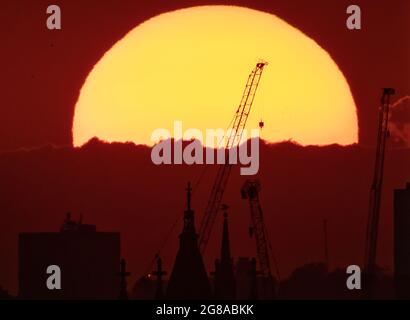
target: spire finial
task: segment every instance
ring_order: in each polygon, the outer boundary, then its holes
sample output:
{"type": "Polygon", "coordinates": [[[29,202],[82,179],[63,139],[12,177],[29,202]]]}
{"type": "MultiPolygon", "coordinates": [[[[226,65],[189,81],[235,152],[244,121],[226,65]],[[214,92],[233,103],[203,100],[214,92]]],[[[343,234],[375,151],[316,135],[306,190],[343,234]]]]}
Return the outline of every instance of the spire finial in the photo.
{"type": "Polygon", "coordinates": [[[127,283],[126,278],[130,276],[131,274],[130,272],[126,271],[126,261],[123,257],[120,262],[120,271],[118,274],[120,277],[120,290],[119,299],[122,300],[128,300],[127,285],[127,283]]]}
{"type": "Polygon", "coordinates": [[[223,204],[222,203],[221,208],[224,212],[224,213],[223,215],[225,220],[226,220],[228,216],[228,212],[229,206],[227,204],[223,204]]]}
{"type": "Polygon", "coordinates": [[[187,194],[187,210],[191,210],[191,201],[192,191],[191,182],[188,182],[187,189],[186,188],[187,194]]]}

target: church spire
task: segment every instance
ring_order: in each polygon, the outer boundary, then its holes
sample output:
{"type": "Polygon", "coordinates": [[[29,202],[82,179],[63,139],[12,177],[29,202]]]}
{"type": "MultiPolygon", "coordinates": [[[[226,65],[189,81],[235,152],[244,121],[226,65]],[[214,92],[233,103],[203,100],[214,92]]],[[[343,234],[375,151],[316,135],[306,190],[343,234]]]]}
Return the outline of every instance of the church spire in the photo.
{"type": "Polygon", "coordinates": [[[157,278],[157,283],[155,297],[156,300],[161,300],[165,298],[163,290],[163,276],[168,274],[167,273],[166,271],[163,271],[162,264],[162,260],[158,255],[157,260],[157,270],[155,271],[153,271],[153,276],[154,274],[157,278]]]}
{"type": "Polygon", "coordinates": [[[194,232],[195,234],[194,212],[191,208],[192,189],[191,184],[189,181],[186,189],[187,197],[187,207],[184,213],[184,232],[194,232]]]}
{"type": "Polygon", "coordinates": [[[125,259],[121,259],[120,266],[120,271],[118,274],[120,277],[120,290],[119,299],[122,300],[128,300],[127,285],[127,283],[126,278],[130,276],[131,274],[130,272],[126,271],[126,261],[125,259]]]}
{"type": "Polygon", "coordinates": [[[188,182],[187,189],[186,188],[187,194],[187,210],[190,211],[191,209],[191,203],[192,189],[191,184],[192,183],[188,182]]]}
{"type": "Polygon", "coordinates": [[[197,240],[198,236],[195,230],[194,216],[194,212],[191,206],[192,190],[191,185],[189,182],[186,190],[187,206],[184,212],[184,224],[182,232],[179,237],[180,241],[180,246],[174,264],[167,289],[167,299],[178,300],[195,299],[199,300],[211,298],[211,290],[207,273],[199,249],[197,240]]]}
{"type": "Polygon", "coordinates": [[[221,247],[221,253],[220,260],[216,258],[215,265],[215,280],[215,295],[216,299],[220,299],[227,300],[235,299],[236,283],[233,267],[233,261],[231,256],[230,247],[229,235],[227,205],[222,205],[222,209],[224,212],[224,217],[222,238],[221,247]]]}

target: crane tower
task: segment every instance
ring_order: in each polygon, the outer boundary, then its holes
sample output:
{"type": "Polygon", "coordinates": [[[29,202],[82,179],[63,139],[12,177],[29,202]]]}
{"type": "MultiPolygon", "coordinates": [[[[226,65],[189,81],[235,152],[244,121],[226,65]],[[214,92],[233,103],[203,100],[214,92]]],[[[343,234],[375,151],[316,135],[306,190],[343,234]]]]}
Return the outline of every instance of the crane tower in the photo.
{"type": "Polygon", "coordinates": [[[259,199],[259,193],[261,189],[260,182],[257,180],[247,180],[241,189],[241,193],[242,199],[248,199],[249,201],[251,217],[251,234],[255,235],[257,251],[258,260],[260,269],[259,272],[263,277],[272,278],[271,265],[270,267],[269,249],[268,238],[264,222],[263,213],[261,205],[259,199]]]}
{"type": "Polygon", "coordinates": [[[390,102],[391,95],[395,94],[395,90],[391,88],[384,88],[380,106],[379,107],[378,130],[376,153],[373,182],[371,186],[369,206],[369,212],[366,239],[365,272],[372,279],[375,274],[376,261],[377,243],[381,199],[383,180],[384,164],[386,141],[389,135],[388,126],[390,102]]]}

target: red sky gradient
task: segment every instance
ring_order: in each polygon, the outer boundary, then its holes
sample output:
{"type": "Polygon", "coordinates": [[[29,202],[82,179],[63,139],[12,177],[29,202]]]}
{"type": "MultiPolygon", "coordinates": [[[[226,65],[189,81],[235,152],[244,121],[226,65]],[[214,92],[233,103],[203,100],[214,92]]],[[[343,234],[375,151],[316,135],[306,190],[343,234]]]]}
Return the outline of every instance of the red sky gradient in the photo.
{"type": "MultiPolygon", "coordinates": [[[[57,231],[66,211],[71,210],[76,218],[82,212],[85,216],[84,222],[97,224],[99,230],[120,231],[122,235],[122,249],[133,275],[132,282],[143,273],[175,219],[183,214],[184,190],[187,180],[196,181],[202,166],[154,166],[151,162],[148,148],[125,144],[108,145],[95,143],[79,149],[72,148],[71,126],[75,103],[82,85],[93,66],[112,45],[134,27],[146,19],[166,11],[200,4],[228,4],[244,6],[273,13],[304,32],[328,51],[346,76],[358,107],[360,142],[357,147],[301,147],[285,144],[262,148],[260,175],[263,190],[261,195],[271,239],[284,277],[296,267],[323,259],[322,219],[329,219],[330,268],[352,264],[362,264],[369,191],[373,169],[378,105],[382,86],[396,87],[398,97],[410,94],[410,65],[409,58],[410,2],[406,0],[359,0],[354,2],[362,8],[363,31],[349,31],[346,27],[346,8],[352,1],[304,0],[250,1],[108,1],[75,0],[54,2],[62,7],[62,31],[49,31],[45,25],[48,1],[18,0],[4,3],[0,12],[2,50],[0,50],[1,85],[0,122],[0,216],[0,284],[13,293],[17,291],[17,237],[19,232],[57,231]]],[[[386,175],[382,207],[380,242],[380,264],[392,267],[392,196],[394,188],[403,188],[410,179],[410,153],[409,149],[393,150],[389,149],[386,159],[386,175]]],[[[225,200],[231,207],[232,252],[235,257],[254,255],[254,243],[248,239],[249,212],[247,203],[240,199],[239,191],[243,180],[234,170],[225,200]]],[[[199,221],[209,195],[212,179],[211,173],[196,192],[193,202],[199,221]]],[[[178,225],[163,256],[165,268],[170,271],[177,245],[178,225]]],[[[213,246],[206,257],[208,266],[213,265],[221,224],[218,220],[213,233],[213,246]]]]}
{"type": "Polygon", "coordinates": [[[363,30],[350,32],[346,27],[346,9],[350,1],[303,0],[251,1],[152,1],[148,2],[128,0],[118,1],[91,1],[73,0],[55,2],[62,8],[62,31],[51,31],[45,28],[47,1],[18,0],[5,3],[0,13],[1,22],[0,35],[3,43],[0,55],[2,102],[0,109],[0,150],[39,146],[51,143],[58,145],[70,145],[73,109],[83,82],[93,66],[111,46],[134,27],[146,19],[166,11],[202,4],[226,4],[246,6],[275,14],[301,30],[316,41],[329,52],[344,73],[351,87],[358,109],[361,143],[367,145],[374,143],[375,138],[376,110],[380,95],[380,88],[387,86],[395,87],[399,97],[410,92],[410,82],[404,78],[410,71],[409,57],[410,52],[408,39],[410,3],[404,0],[381,1],[363,0],[354,2],[362,7],[363,30]]]}

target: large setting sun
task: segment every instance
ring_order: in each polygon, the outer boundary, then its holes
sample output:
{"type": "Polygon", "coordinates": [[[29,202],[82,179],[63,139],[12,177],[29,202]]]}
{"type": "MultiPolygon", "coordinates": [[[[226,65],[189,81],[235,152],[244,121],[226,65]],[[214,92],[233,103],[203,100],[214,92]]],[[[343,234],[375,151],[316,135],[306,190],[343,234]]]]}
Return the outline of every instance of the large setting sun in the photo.
{"type": "Polygon", "coordinates": [[[274,15],[241,7],[225,6],[204,6],[179,10],[159,15],[140,24],[114,45],[93,68],[81,90],[75,109],[73,128],[73,144],[78,147],[94,137],[111,142],[133,141],[137,144],[154,145],[150,135],[156,128],[165,128],[172,132],[174,121],[182,121],[184,129],[195,128],[202,130],[221,128],[226,129],[239,103],[249,73],[260,57],[269,62],[264,72],[248,123],[248,129],[257,128],[261,118],[266,123],[261,137],[271,143],[290,139],[303,145],[352,144],[358,141],[358,126],[356,108],[349,86],[343,74],[327,52],[306,35],[274,15]]]}

